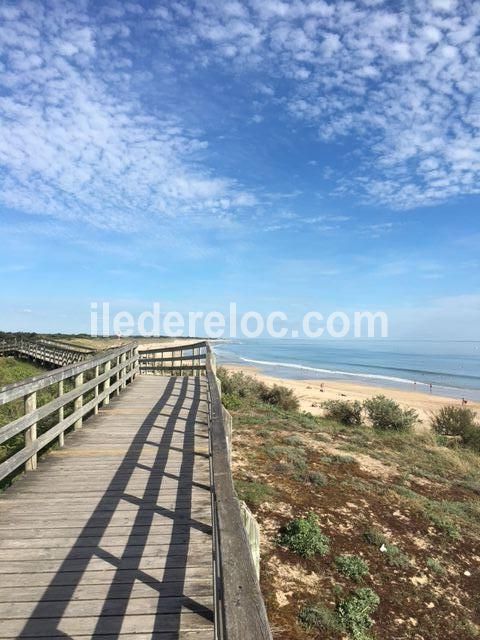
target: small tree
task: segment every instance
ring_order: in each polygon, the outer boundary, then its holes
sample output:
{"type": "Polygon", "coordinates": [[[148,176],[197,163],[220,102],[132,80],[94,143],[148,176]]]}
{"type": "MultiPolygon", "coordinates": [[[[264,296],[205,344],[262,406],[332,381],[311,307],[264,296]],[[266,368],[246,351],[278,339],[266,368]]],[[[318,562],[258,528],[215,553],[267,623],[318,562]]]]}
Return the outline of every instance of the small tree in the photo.
{"type": "Polygon", "coordinates": [[[387,398],[383,395],[379,395],[364,401],[364,405],[368,416],[374,428],[380,430],[406,431],[411,430],[413,426],[418,419],[418,413],[413,409],[402,409],[394,400],[387,398]]]}

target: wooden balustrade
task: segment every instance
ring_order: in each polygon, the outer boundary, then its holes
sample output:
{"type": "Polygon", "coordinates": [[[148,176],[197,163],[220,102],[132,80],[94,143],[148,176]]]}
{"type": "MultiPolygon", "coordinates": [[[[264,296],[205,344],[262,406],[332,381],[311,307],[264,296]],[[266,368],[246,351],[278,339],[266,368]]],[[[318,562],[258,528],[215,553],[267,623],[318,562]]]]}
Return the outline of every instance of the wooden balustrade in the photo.
{"type": "Polygon", "coordinates": [[[147,349],[139,349],[139,365],[141,374],[168,375],[182,376],[187,375],[206,375],[206,362],[207,344],[204,340],[193,344],[168,347],[159,347],[147,349]]]}
{"type": "Polygon", "coordinates": [[[56,438],[63,447],[65,431],[71,427],[78,429],[82,427],[84,419],[90,414],[96,413],[101,404],[108,404],[112,394],[122,391],[138,372],[138,358],[137,347],[134,342],[118,348],[105,351],[80,363],[68,365],[48,373],[0,388],[0,405],[24,399],[24,415],[0,428],[0,445],[24,433],[24,446],[20,448],[0,464],[0,480],[4,479],[24,465],[26,470],[34,470],[37,465],[37,454],[56,438]],[[40,395],[51,395],[55,396],[42,404],[38,400],[40,395]],[[39,434],[39,425],[49,417],[49,424],[39,434]]]}
{"type": "Polygon", "coordinates": [[[85,348],[72,346],[67,343],[57,342],[50,340],[40,339],[13,338],[0,340],[0,356],[6,356],[11,355],[19,357],[25,357],[39,362],[57,367],[60,367],[80,362],[91,356],[94,350],[85,348]]]}

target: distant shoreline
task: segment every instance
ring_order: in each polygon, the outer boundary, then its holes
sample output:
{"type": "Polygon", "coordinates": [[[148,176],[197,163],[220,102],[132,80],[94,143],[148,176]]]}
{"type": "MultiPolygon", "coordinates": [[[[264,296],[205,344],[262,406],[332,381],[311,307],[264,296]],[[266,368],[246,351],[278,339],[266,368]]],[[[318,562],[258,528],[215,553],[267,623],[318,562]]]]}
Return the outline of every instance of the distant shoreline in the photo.
{"type": "MultiPolygon", "coordinates": [[[[397,402],[403,407],[411,407],[417,410],[421,424],[419,430],[427,428],[431,416],[443,406],[450,404],[461,405],[461,390],[458,398],[443,396],[419,390],[406,390],[395,387],[384,387],[334,379],[299,379],[274,376],[264,373],[255,366],[223,363],[221,364],[231,371],[240,371],[248,375],[252,375],[258,379],[270,385],[275,384],[283,385],[291,388],[299,399],[301,410],[317,415],[323,415],[322,403],[327,400],[337,399],[362,401],[370,397],[381,394],[391,398],[397,402]]],[[[472,409],[480,414],[480,402],[468,401],[467,407],[472,409]]]]}

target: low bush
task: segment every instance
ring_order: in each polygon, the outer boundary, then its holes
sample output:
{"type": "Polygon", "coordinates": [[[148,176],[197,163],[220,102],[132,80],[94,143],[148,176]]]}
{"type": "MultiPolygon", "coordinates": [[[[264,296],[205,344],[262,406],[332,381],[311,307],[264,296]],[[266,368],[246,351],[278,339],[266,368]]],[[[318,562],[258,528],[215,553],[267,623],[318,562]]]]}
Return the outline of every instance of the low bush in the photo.
{"type": "Polygon", "coordinates": [[[464,445],[480,453],[480,427],[476,421],[477,414],[472,410],[464,406],[458,406],[450,405],[441,408],[431,419],[431,425],[433,430],[437,435],[444,436],[460,436],[464,445]]]}
{"type": "Polygon", "coordinates": [[[221,382],[223,400],[226,407],[229,408],[225,403],[225,399],[232,409],[239,408],[240,403],[237,399],[248,398],[278,407],[286,411],[296,411],[299,407],[299,402],[292,390],[282,385],[275,385],[271,387],[251,376],[247,375],[242,372],[229,372],[225,367],[219,367],[217,371],[217,375],[221,382]]]}
{"type": "Polygon", "coordinates": [[[323,534],[319,526],[317,516],[312,513],[305,518],[294,519],[280,531],[279,542],[295,553],[303,557],[310,557],[316,554],[325,555],[329,552],[329,538],[323,534]]]}
{"type": "Polygon", "coordinates": [[[300,622],[306,629],[318,629],[340,633],[343,630],[335,611],[333,611],[327,607],[320,604],[308,604],[301,609],[298,616],[300,622]]]}
{"type": "Polygon", "coordinates": [[[418,413],[413,409],[403,409],[393,400],[382,395],[378,395],[365,401],[364,406],[372,425],[376,429],[386,431],[390,430],[397,431],[410,431],[418,419],[418,413]]]}
{"type": "Polygon", "coordinates": [[[321,405],[325,408],[325,417],[335,420],[347,426],[360,426],[362,423],[362,404],[357,401],[335,400],[328,400],[321,405]]]}
{"type": "Polygon", "coordinates": [[[335,564],[340,573],[346,577],[358,582],[364,577],[368,575],[369,569],[368,563],[365,560],[358,556],[352,555],[343,555],[335,558],[335,564]]]}
{"type": "Polygon", "coordinates": [[[338,604],[336,610],[339,621],[344,629],[349,633],[354,640],[367,640],[369,629],[373,626],[373,621],[370,616],[374,613],[380,603],[380,599],[376,592],[369,588],[362,588],[357,590],[338,604]]]}
{"type": "Polygon", "coordinates": [[[260,482],[243,480],[235,480],[235,488],[238,498],[244,501],[250,506],[257,506],[271,498],[276,494],[275,490],[269,486],[260,482]]]}

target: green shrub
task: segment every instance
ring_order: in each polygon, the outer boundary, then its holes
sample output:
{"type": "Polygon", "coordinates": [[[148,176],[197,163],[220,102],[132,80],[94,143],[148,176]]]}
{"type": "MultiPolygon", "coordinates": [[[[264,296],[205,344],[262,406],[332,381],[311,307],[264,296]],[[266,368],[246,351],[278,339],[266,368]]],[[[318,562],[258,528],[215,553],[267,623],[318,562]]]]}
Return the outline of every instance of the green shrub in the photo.
{"type": "Polygon", "coordinates": [[[464,436],[465,432],[476,427],[475,421],[476,417],[476,413],[472,410],[464,406],[457,406],[449,405],[441,408],[431,419],[431,426],[435,433],[439,435],[450,436],[464,436]]]}
{"type": "Polygon", "coordinates": [[[450,405],[441,408],[431,419],[431,426],[435,433],[441,436],[460,436],[462,440],[462,444],[477,452],[480,452],[480,426],[476,421],[477,414],[472,410],[464,406],[456,406],[450,405]]]}
{"type": "Polygon", "coordinates": [[[235,483],[235,488],[238,498],[249,504],[247,505],[257,506],[266,501],[275,495],[275,490],[271,487],[265,484],[256,481],[236,480],[235,483]]]}
{"type": "Polygon", "coordinates": [[[222,403],[227,410],[236,410],[240,408],[241,404],[241,400],[239,396],[228,393],[222,395],[222,403]]]}
{"type": "Polygon", "coordinates": [[[432,557],[428,557],[426,561],[426,566],[433,572],[439,575],[444,575],[446,574],[446,570],[438,559],[432,557]]]}
{"type": "Polygon", "coordinates": [[[360,426],[362,423],[362,404],[357,401],[333,400],[328,400],[321,405],[325,408],[325,417],[335,420],[347,426],[360,426]]]}
{"type": "Polygon", "coordinates": [[[357,590],[345,599],[339,602],[336,609],[338,618],[343,627],[351,636],[355,640],[367,640],[368,636],[368,630],[373,626],[373,621],[370,617],[378,607],[380,600],[377,594],[371,588],[362,588],[357,590]]]}
{"type": "Polygon", "coordinates": [[[346,577],[358,582],[369,573],[369,569],[368,563],[365,560],[358,556],[352,555],[353,556],[345,555],[335,557],[335,564],[340,573],[346,577]]]}
{"type": "Polygon", "coordinates": [[[371,545],[379,547],[383,544],[387,544],[387,540],[382,532],[376,529],[371,529],[364,532],[363,536],[366,542],[371,545]]]}
{"type": "Polygon", "coordinates": [[[320,604],[310,604],[304,606],[300,611],[298,617],[301,624],[308,629],[321,629],[327,631],[342,632],[342,627],[335,612],[328,608],[320,604]]]}
{"type": "Polygon", "coordinates": [[[402,409],[394,400],[389,399],[382,395],[378,395],[365,401],[364,404],[368,416],[374,428],[380,430],[407,431],[411,430],[413,426],[418,419],[418,413],[413,409],[402,409]]]}
{"type": "Polygon", "coordinates": [[[325,555],[329,552],[329,538],[323,534],[319,526],[317,516],[312,513],[305,518],[294,519],[280,531],[279,542],[295,553],[303,557],[310,557],[316,554],[325,555]]]}
{"type": "Polygon", "coordinates": [[[299,402],[292,390],[282,385],[275,385],[271,387],[251,376],[247,375],[242,372],[230,372],[224,367],[217,368],[217,375],[221,383],[223,399],[227,395],[227,402],[231,403],[233,398],[247,398],[275,406],[287,411],[296,411],[299,407],[299,402]]]}
{"type": "Polygon", "coordinates": [[[385,552],[388,564],[395,567],[402,568],[406,568],[410,566],[410,560],[406,554],[398,547],[390,544],[386,544],[386,550],[385,552]]]}
{"type": "Polygon", "coordinates": [[[312,484],[319,487],[326,486],[328,483],[328,479],[325,475],[318,472],[309,472],[306,477],[306,480],[312,484]]]}
{"type": "Polygon", "coordinates": [[[299,407],[299,402],[292,389],[290,389],[284,386],[275,384],[273,387],[269,387],[265,386],[260,393],[260,399],[265,403],[280,407],[282,409],[288,411],[296,411],[299,407]]]}

